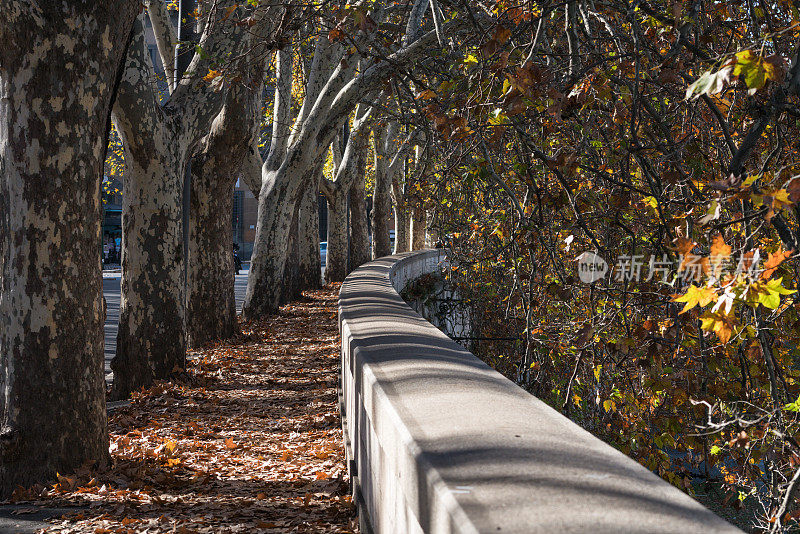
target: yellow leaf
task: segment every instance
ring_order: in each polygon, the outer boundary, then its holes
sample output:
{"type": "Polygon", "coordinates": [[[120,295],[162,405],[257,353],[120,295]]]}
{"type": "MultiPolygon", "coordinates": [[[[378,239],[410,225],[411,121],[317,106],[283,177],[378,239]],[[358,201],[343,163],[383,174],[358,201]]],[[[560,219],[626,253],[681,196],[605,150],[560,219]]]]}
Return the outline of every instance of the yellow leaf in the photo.
{"type": "Polygon", "coordinates": [[[701,318],[701,328],[708,332],[714,331],[721,343],[726,344],[729,342],[734,330],[736,318],[735,317],[721,313],[706,313],[701,318]]]}
{"type": "Polygon", "coordinates": [[[211,69],[209,69],[208,74],[204,76],[204,80],[209,82],[215,79],[220,76],[221,76],[221,72],[211,69]]]}
{"type": "Polygon", "coordinates": [[[703,307],[716,299],[717,295],[716,291],[710,287],[706,287],[700,288],[693,284],[689,288],[686,294],[673,299],[674,302],[681,302],[685,303],[684,307],[679,314],[682,314],[697,306],[703,307]]]}

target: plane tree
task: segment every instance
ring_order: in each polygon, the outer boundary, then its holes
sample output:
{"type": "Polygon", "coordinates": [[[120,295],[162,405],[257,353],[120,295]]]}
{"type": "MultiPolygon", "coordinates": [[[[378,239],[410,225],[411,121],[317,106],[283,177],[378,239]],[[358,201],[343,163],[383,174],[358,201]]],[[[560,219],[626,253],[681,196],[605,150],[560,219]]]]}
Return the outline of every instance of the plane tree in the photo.
{"type": "Polygon", "coordinates": [[[7,498],[17,485],[27,486],[50,479],[57,472],[68,472],[88,462],[105,463],[108,459],[103,333],[104,317],[100,255],[101,179],[109,134],[111,106],[118,88],[138,3],[131,1],[104,3],[85,1],[39,3],[9,0],[0,11],[0,145],[0,497],[7,498]]]}

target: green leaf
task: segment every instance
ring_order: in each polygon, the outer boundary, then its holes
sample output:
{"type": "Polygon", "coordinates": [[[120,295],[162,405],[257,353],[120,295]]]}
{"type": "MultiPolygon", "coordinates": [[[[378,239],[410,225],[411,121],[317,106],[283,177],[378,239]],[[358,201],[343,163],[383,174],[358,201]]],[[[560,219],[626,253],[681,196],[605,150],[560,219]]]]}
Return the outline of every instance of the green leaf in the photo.
{"type": "Polygon", "coordinates": [[[658,203],[654,196],[647,196],[642,199],[643,202],[648,205],[654,209],[658,208],[658,203]]]}
{"type": "Polygon", "coordinates": [[[776,309],[780,304],[780,295],[776,292],[769,291],[765,293],[759,293],[758,298],[758,302],[768,309],[776,309]]]}
{"type": "Polygon", "coordinates": [[[723,451],[722,450],[719,446],[715,445],[714,445],[710,448],[709,453],[714,456],[715,456],[721,453],[723,451]]]}
{"type": "Polygon", "coordinates": [[[785,288],[781,285],[782,281],[782,276],[781,278],[773,279],[768,282],[767,286],[770,290],[782,295],[789,295],[797,292],[796,290],[792,290],[785,288]]]}
{"type": "Polygon", "coordinates": [[[758,294],[758,302],[767,308],[772,309],[777,309],[780,304],[780,295],[789,295],[794,293],[797,291],[784,288],[781,284],[782,278],[769,280],[758,294]]]}
{"type": "Polygon", "coordinates": [[[765,85],[768,80],[777,80],[779,76],[780,68],[782,61],[778,56],[771,56],[768,58],[761,57],[750,50],[746,50],[736,54],[736,62],[733,71],[733,76],[744,76],[744,79],[749,89],[749,94],[753,94],[765,85]]]}
{"type": "Polygon", "coordinates": [[[797,400],[791,403],[785,405],[784,410],[787,411],[796,412],[800,412],[800,395],[797,400]]]}

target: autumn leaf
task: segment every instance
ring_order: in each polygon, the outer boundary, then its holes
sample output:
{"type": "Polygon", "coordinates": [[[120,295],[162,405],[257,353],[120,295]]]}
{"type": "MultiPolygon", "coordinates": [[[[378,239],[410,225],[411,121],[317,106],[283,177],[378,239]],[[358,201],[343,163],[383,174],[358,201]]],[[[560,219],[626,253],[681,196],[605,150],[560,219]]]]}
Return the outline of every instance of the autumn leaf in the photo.
{"type": "Polygon", "coordinates": [[[210,82],[221,76],[222,74],[220,71],[209,69],[208,73],[205,75],[203,79],[208,82],[210,82]]]}
{"type": "Polygon", "coordinates": [[[730,257],[732,250],[730,246],[726,244],[721,234],[719,234],[714,237],[710,250],[709,260],[711,271],[715,277],[719,278],[720,273],[724,261],[730,257]]]}
{"type": "Polygon", "coordinates": [[[716,300],[717,294],[713,288],[709,287],[703,287],[701,288],[693,284],[692,284],[684,295],[674,297],[673,302],[681,302],[686,303],[680,313],[681,314],[685,313],[693,308],[697,306],[703,307],[716,300]]]}
{"type": "Polygon", "coordinates": [[[766,58],[756,54],[749,49],[736,53],[735,66],[732,73],[733,77],[743,76],[745,82],[749,89],[749,94],[753,94],[765,85],[768,80],[779,81],[783,75],[784,65],[783,59],[779,56],[773,55],[766,58]]]}
{"type": "Polygon", "coordinates": [[[682,255],[686,255],[690,253],[696,245],[695,241],[681,237],[675,239],[672,249],[682,255]]]}
{"type": "Polygon", "coordinates": [[[507,28],[501,26],[497,26],[492,39],[496,41],[501,44],[503,44],[507,42],[511,35],[511,30],[507,28]]]}
{"type": "Polygon", "coordinates": [[[227,20],[231,15],[237,8],[238,6],[236,5],[232,5],[234,6],[229,6],[226,10],[225,14],[223,16],[220,20],[223,21],[227,20]]]}
{"type": "Polygon", "coordinates": [[[777,269],[784,261],[792,256],[793,251],[783,251],[782,246],[779,246],[779,250],[774,253],[769,253],[768,258],[764,265],[764,269],[760,275],[760,279],[767,280],[772,276],[777,269]]]}
{"type": "Polygon", "coordinates": [[[705,225],[714,220],[718,219],[721,213],[721,203],[717,200],[713,200],[710,204],[706,214],[698,220],[698,224],[705,225]]]}
{"type": "Polygon", "coordinates": [[[770,222],[775,213],[792,204],[792,202],[786,189],[779,189],[761,195],[753,194],[751,197],[755,206],[765,205],[768,210],[765,216],[765,221],[770,222]]]}
{"type": "Polygon", "coordinates": [[[701,317],[701,327],[704,331],[711,332],[716,334],[721,343],[727,344],[734,333],[737,322],[733,316],[718,312],[704,313],[701,317]]]}
{"type": "Polygon", "coordinates": [[[793,294],[797,290],[790,290],[782,286],[782,278],[769,280],[766,284],[761,284],[756,287],[758,297],[757,302],[770,309],[777,309],[780,304],[780,296],[793,294]]]}
{"type": "Polygon", "coordinates": [[[789,198],[791,202],[795,203],[800,201],[800,176],[795,176],[788,181],[785,185],[785,188],[788,193],[789,198]]]}
{"type": "Polygon", "coordinates": [[[329,40],[334,41],[334,42],[344,40],[346,34],[339,28],[333,28],[328,35],[329,40]]]}
{"type": "Polygon", "coordinates": [[[228,438],[224,440],[224,444],[227,449],[232,450],[237,448],[237,445],[232,438],[228,438]]]}
{"type": "Polygon", "coordinates": [[[733,65],[728,64],[716,72],[706,71],[694,82],[688,87],[685,96],[686,100],[697,98],[702,95],[712,95],[721,92],[730,80],[732,72],[734,71],[733,65]]]}

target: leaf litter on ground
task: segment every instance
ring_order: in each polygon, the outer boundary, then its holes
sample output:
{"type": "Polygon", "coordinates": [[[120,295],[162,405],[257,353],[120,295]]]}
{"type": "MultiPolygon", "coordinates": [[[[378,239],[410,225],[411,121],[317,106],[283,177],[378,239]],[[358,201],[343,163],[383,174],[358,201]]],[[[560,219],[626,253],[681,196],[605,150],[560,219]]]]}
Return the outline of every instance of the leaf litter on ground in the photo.
{"type": "Polygon", "coordinates": [[[337,393],[340,359],[336,312],[338,287],[330,286],[322,290],[306,292],[300,300],[284,306],[277,315],[260,322],[240,322],[241,333],[237,338],[192,351],[186,372],[173,382],[162,382],[133,396],[130,404],[115,411],[109,420],[111,467],[101,470],[88,465],[70,475],[59,475],[52,485],[17,490],[11,500],[42,506],[78,506],[82,511],[58,519],[46,532],[137,533],[173,532],[178,533],[234,532],[351,533],[358,529],[347,484],[337,393]]]}

